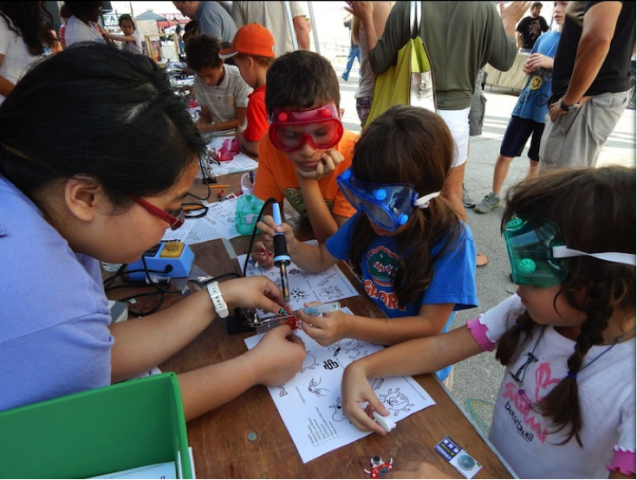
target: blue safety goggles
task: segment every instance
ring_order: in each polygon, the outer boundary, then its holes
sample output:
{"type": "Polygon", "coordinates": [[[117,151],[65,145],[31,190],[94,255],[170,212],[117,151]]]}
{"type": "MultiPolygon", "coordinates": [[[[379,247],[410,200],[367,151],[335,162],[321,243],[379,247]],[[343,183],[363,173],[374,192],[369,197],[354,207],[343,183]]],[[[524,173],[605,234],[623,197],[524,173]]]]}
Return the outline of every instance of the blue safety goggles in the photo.
{"type": "Polygon", "coordinates": [[[635,266],[635,255],[615,252],[595,253],[591,254],[566,247],[564,238],[559,228],[555,223],[544,219],[535,224],[523,218],[515,217],[507,222],[503,233],[512,270],[513,281],[518,285],[529,285],[544,288],[555,286],[563,282],[568,277],[568,271],[564,258],[579,256],[588,256],[608,261],[635,266]]]}
{"type": "Polygon", "coordinates": [[[365,182],[355,178],[350,168],[341,174],[337,179],[338,186],[352,206],[359,211],[365,213],[375,224],[388,231],[394,231],[408,222],[414,207],[427,208],[431,199],[437,197],[441,192],[436,192],[419,198],[413,186],[409,184],[374,184],[365,182]]]}

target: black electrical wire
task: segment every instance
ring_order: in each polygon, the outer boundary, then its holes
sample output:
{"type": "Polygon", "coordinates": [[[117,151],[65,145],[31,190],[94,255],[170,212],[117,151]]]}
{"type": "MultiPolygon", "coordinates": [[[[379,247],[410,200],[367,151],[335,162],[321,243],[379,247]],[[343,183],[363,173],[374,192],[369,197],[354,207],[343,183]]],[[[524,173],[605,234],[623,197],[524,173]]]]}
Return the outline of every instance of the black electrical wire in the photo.
{"type": "Polygon", "coordinates": [[[247,265],[251,255],[253,246],[257,231],[257,223],[261,220],[267,206],[277,202],[276,198],[270,197],[265,202],[260,211],[255,224],[251,237],[246,258],[243,268],[242,272],[243,276],[246,276],[247,265]]]}

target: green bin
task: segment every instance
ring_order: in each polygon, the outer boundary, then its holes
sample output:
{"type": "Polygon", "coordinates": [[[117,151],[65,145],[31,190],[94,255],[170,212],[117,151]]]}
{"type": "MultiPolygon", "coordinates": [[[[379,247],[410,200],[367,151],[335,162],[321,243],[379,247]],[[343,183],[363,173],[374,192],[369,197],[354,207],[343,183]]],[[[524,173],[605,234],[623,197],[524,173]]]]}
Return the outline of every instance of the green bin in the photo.
{"type": "Polygon", "coordinates": [[[172,461],[181,463],[183,478],[194,478],[188,448],[186,426],[177,376],[172,372],[134,380],[0,412],[0,478],[85,478],[153,464],[172,461]]]}

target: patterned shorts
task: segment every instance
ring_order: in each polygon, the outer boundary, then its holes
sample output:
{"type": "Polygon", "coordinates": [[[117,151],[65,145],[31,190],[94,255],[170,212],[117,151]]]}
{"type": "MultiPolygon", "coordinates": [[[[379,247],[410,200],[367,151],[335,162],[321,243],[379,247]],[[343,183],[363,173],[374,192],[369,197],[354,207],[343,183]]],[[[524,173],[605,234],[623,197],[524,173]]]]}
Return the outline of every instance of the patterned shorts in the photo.
{"type": "Polygon", "coordinates": [[[369,114],[372,102],[372,97],[361,97],[356,99],[356,108],[359,119],[361,123],[361,129],[365,126],[366,121],[369,114]]]}

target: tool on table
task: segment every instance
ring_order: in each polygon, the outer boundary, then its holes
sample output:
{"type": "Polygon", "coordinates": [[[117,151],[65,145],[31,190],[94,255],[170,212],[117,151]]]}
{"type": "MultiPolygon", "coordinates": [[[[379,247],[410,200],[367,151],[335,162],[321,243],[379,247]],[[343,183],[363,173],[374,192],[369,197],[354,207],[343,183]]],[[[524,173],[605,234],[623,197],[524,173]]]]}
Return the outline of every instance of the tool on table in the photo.
{"type": "Polygon", "coordinates": [[[255,315],[251,320],[252,326],[256,329],[257,333],[265,333],[281,325],[288,325],[294,330],[300,328],[300,321],[295,314],[286,314],[282,315],[275,315],[263,318],[259,318],[255,315]]]}
{"type": "Polygon", "coordinates": [[[340,302],[336,301],[335,302],[327,303],[311,306],[302,309],[300,310],[309,315],[316,316],[320,315],[324,313],[330,313],[335,312],[340,310],[341,308],[340,302]]]}
{"type": "MultiPolygon", "coordinates": [[[[288,253],[284,234],[279,232],[275,233],[273,241],[274,245],[274,259],[275,266],[279,267],[281,276],[281,289],[286,303],[289,303],[290,299],[289,282],[288,283],[287,266],[291,263],[291,258],[288,253]]],[[[281,215],[278,203],[273,203],[273,218],[276,225],[280,226],[282,222],[281,219],[281,215]]]]}

